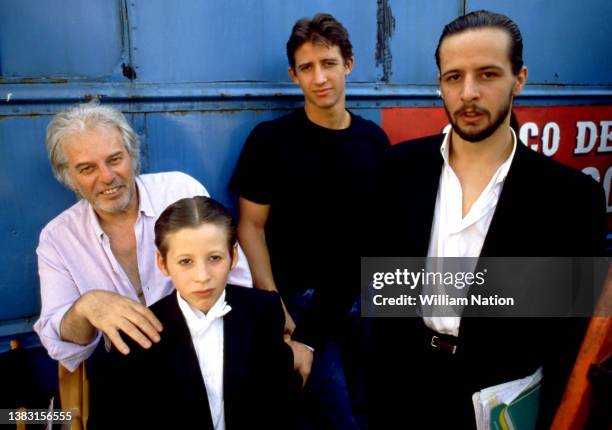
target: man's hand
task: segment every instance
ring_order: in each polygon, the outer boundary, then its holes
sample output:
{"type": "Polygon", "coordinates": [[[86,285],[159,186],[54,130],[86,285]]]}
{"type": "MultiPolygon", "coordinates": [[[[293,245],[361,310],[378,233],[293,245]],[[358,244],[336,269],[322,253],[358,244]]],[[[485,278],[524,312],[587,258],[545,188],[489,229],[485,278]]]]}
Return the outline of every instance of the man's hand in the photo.
{"type": "MultiPolygon", "coordinates": [[[[73,313],[76,320],[84,318],[95,328],[102,331],[119,351],[126,355],[130,352],[127,345],[121,338],[120,331],[126,334],[144,348],[148,348],[152,345],[151,341],[159,342],[160,338],[159,333],[163,329],[162,325],[152,312],[141,304],[129,298],[110,292],[98,290],[94,290],[83,295],[73,306],[73,313]]],[[[66,315],[62,321],[62,336],[64,336],[64,323],[66,315]]]]}
{"type": "Polygon", "coordinates": [[[289,313],[282,299],[281,298],[281,302],[285,316],[285,321],[284,334],[286,337],[290,337],[293,333],[296,327],[296,325],[289,313]]]}
{"type": "Polygon", "coordinates": [[[301,376],[303,380],[302,388],[304,386],[310,374],[312,366],[313,358],[313,351],[303,344],[299,342],[289,339],[286,340],[286,341],[292,349],[294,358],[294,370],[298,372],[301,376]]]}

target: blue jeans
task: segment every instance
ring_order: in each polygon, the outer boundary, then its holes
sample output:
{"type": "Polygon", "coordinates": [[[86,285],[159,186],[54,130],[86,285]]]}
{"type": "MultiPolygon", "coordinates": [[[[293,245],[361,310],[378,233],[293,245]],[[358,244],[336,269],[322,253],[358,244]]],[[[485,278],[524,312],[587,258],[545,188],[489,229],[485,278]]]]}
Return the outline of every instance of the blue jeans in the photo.
{"type": "MultiPolygon", "coordinates": [[[[301,394],[301,404],[298,408],[298,428],[302,430],[322,430],[326,429],[343,430],[351,430],[359,428],[353,415],[353,410],[342,362],[340,347],[336,342],[329,342],[324,346],[315,350],[311,373],[301,394]]],[[[296,293],[285,301],[288,311],[298,326],[304,313],[311,305],[314,290],[310,289],[296,293]]]]}

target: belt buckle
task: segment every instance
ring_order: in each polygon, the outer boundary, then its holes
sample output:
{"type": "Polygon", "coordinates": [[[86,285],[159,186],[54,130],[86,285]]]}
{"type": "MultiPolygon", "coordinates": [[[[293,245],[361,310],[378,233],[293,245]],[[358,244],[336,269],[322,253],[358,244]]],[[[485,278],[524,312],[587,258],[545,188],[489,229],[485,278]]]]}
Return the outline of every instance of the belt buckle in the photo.
{"type": "Polygon", "coordinates": [[[457,349],[457,345],[454,345],[444,341],[440,339],[440,337],[436,335],[432,335],[431,339],[430,344],[432,348],[437,349],[439,348],[451,353],[451,354],[455,354],[457,349]]]}

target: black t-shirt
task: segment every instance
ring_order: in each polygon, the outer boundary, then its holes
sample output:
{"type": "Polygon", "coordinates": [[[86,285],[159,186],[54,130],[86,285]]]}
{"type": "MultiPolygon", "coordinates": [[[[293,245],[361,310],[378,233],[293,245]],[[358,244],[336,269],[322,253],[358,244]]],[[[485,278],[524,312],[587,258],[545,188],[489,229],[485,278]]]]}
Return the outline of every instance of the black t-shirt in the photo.
{"type": "Polygon", "coordinates": [[[275,283],[283,296],[308,288],[324,288],[348,280],[350,269],[353,288],[359,291],[359,259],[366,234],[366,209],[369,204],[374,172],[385,149],[389,144],[388,138],[378,125],[351,112],[351,127],[341,130],[326,129],[313,123],[306,117],[305,110],[301,109],[277,119],[261,123],[254,128],[245,144],[231,182],[231,189],[240,196],[256,203],[271,205],[269,218],[266,227],[266,236],[275,283]]]}

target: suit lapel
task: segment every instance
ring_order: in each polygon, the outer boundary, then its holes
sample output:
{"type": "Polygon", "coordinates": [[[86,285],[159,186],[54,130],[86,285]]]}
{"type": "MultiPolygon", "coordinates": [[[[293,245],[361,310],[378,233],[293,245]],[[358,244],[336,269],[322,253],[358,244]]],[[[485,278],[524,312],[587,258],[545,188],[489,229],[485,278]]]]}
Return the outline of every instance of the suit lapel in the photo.
{"type": "Polygon", "coordinates": [[[418,231],[413,232],[413,239],[419,248],[423,250],[419,255],[426,255],[428,250],[435,209],[435,205],[437,197],[440,180],[441,171],[443,166],[443,160],[440,152],[440,148],[444,137],[443,135],[440,141],[435,147],[435,151],[430,154],[431,158],[429,162],[423,164],[430,167],[423,170],[423,181],[414,184],[415,188],[416,202],[421,202],[423,210],[416,210],[415,213],[421,218],[417,218],[413,221],[415,226],[421,226],[418,231]]]}
{"type": "Polygon", "coordinates": [[[225,413],[227,428],[232,428],[232,417],[241,415],[240,407],[241,388],[244,384],[248,365],[250,361],[253,337],[253,324],[248,319],[248,306],[235,291],[236,287],[229,285],[226,289],[226,300],[232,309],[224,318],[224,393],[225,413]]]}
{"type": "Polygon", "coordinates": [[[423,256],[427,253],[430,237],[443,160],[439,150],[445,135],[440,135],[421,141],[413,143],[408,142],[400,145],[419,145],[415,148],[406,147],[405,152],[400,148],[399,157],[393,156],[389,182],[393,184],[393,190],[387,198],[388,201],[398,201],[398,210],[396,214],[392,213],[391,225],[399,227],[397,232],[403,240],[399,241],[393,240],[388,249],[393,250],[396,255],[415,256],[423,256]]]}
{"type": "Polygon", "coordinates": [[[516,253],[513,244],[517,242],[517,235],[521,229],[516,229],[521,210],[524,206],[525,192],[529,191],[533,184],[529,184],[528,164],[525,159],[525,151],[530,151],[519,139],[514,158],[505,181],[481,251],[481,256],[512,256],[516,253]]]}
{"type": "Polygon", "coordinates": [[[212,428],[212,420],[205,385],[190,333],[183,315],[178,305],[176,294],[172,292],[159,309],[158,316],[164,327],[164,330],[161,335],[164,340],[163,348],[160,352],[161,362],[165,364],[164,369],[159,371],[168,372],[166,379],[175,392],[168,395],[173,398],[175,403],[180,404],[181,409],[187,413],[197,415],[201,428],[212,428]]]}
{"type": "MultiPolygon", "coordinates": [[[[517,227],[525,200],[525,192],[531,188],[529,182],[531,175],[529,171],[529,164],[526,160],[526,151],[531,151],[518,139],[515,155],[505,180],[486,236],[481,250],[480,257],[512,257],[524,253],[527,245],[523,240],[521,230],[517,227]]],[[[501,322],[494,319],[494,324],[483,325],[479,318],[463,318],[461,325],[461,333],[463,337],[466,333],[481,332],[501,322]]],[[[469,309],[463,317],[478,316],[480,311],[476,309],[469,309]]],[[[482,270],[481,261],[479,261],[476,271],[482,270]]],[[[490,294],[499,292],[493,289],[490,294]]]]}

